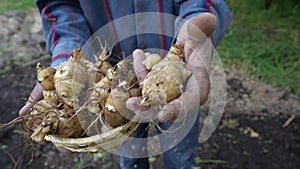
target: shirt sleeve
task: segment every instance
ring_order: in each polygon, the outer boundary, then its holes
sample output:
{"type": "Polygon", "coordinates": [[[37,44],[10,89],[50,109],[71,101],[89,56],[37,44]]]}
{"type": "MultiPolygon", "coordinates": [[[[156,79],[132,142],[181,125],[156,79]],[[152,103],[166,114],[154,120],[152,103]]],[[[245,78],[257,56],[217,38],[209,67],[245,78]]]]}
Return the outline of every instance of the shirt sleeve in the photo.
{"type": "Polygon", "coordinates": [[[177,0],[177,3],[176,3],[179,7],[179,12],[175,22],[175,33],[178,34],[180,29],[185,22],[195,16],[202,13],[206,12],[210,12],[210,0],[177,0]]]}
{"type": "Polygon", "coordinates": [[[56,66],[67,59],[71,51],[76,47],[82,47],[85,42],[86,42],[90,35],[90,30],[86,20],[81,9],[79,1],[75,0],[69,1],[71,0],[35,0],[36,5],[41,15],[42,21],[43,30],[46,41],[46,48],[47,52],[51,55],[52,59],[51,65],[52,67],[56,66]]]}
{"type": "Polygon", "coordinates": [[[213,33],[212,38],[213,43],[215,47],[219,44],[225,32],[228,28],[232,19],[232,14],[228,7],[227,6],[224,0],[177,0],[177,3],[179,10],[178,16],[175,22],[175,31],[176,35],[178,34],[180,29],[185,22],[195,16],[202,13],[207,12],[213,13],[217,18],[218,21],[217,26],[213,33]]]}

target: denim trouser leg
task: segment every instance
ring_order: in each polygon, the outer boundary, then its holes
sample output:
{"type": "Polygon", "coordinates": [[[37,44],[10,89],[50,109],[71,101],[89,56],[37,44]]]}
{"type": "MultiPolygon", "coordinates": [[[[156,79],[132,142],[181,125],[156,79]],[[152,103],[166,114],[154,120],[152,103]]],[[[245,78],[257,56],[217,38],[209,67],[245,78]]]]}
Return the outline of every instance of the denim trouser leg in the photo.
{"type": "MultiPolygon", "coordinates": [[[[166,169],[189,169],[195,167],[194,157],[194,153],[196,148],[198,144],[199,132],[199,122],[198,115],[196,115],[196,119],[191,120],[195,123],[191,123],[191,127],[183,126],[188,129],[186,136],[181,139],[175,146],[170,149],[166,146],[170,146],[174,140],[174,138],[177,139],[176,134],[178,135],[178,133],[175,133],[175,137],[169,137],[165,137],[163,134],[159,136],[161,145],[162,151],[167,150],[163,153],[164,159],[164,165],[166,169]]],[[[120,165],[122,169],[136,169],[134,168],[143,169],[148,169],[149,165],[148,158],[138,158],[120,157],[120,165]]],[[[140,150],[147,146],[146,142],[140,142],[134,143],[136,142],[127,141],[123,147],[126,147],[121,151],[131,152],[134,156],[138,155],[140,150]],[[135,149],[130,149],[131,145],[135,145],[135,149]]],[[[139,138],[147,138],[147,131],[146,131],[148,124],[146,123],[141,123],[132,137],[139,138]]],[[[166,130],[175,123],[160,123],[160,127],[166,130]]],[[[191,118],[195,118],[195,116],[191,116],[191,118]]],[[[182,134],[179,130],[179,135],[182,134]]]]}
{"type": "MultiPolygon", "coordinates": [[[[120,156],[120,167],[123,169],[148,169],[149,167],[149,165],[148,158],[132,158],[120,156]]],[[[122,151],[130,152],[132,153],[131,156],[138,156],[139,152],[140,154],[141,149],[147,149],[147,143],[145,142],[140,142],[136,143],[129,140],[130,141],[125,142],[126,145],[122,147],[127,147],[126,150],[124,148],[122,151]],[[133,144],[135,146],[134,150],[132,149],[130,149],[133,144]],[[136,151],[138,152],[133,152],[136,151]]],[[[147,132],[146,130],[148,126],[148,123],[141,123],[136,130],[133,135],[134,138],[146,138],[147,136],[147,132]]]]}
{"type": "MultiPolygon", "coordinates": [[[[199,120],[197,119],[188,134],[175,146],[169,150],[163,153],[164,165],[165,169],[191,169],[195,167],[195,161],[194,161],[196,148],[198,145],[199,131],[200,127],[199,120]]],[[[165,129],[169,127],[172,123],[165,123],[161,124],[161,127],[165,129]]],[[[165,139],[160,139],[161,145],[162,146],[166,146],[166,141],[163,140],[165,139]]]]}

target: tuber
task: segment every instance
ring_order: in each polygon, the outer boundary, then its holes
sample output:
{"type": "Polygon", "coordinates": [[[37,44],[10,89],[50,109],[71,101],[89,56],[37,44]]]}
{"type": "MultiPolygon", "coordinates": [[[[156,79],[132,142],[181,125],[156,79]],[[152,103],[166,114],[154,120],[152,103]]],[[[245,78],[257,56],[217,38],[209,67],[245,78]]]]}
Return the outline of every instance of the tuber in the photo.
{"type": "Polygon", "coordinates": [[[50,103],[46,100],[42,100],[36,103],[28,116],[27,114],[26,120],[24,124],[24,128],[30,133],[32,132],[31,139],[37,142],[43,142],[44,138],[47,134],[55,134],[60,136],[69,137],[79,137],[83,133],[83,129],[82,129],[77,117],[71,117],[74,115],[74,111],[72,112],[66,109],[60,109],[56,106],[50,103]]]}
{"type": "Polygon", "coordinates": [[[73,55],[66,61],[60,64],[57,68],[57,70],[54,76],[55,89],[57,93],[58,96],[63,100],[65,104],[71,107],[73,107],[75,103],[79,102],[78,101],[78,98],[83,91],[86,86],[88,81],[87,76],[87,70],[86,65],[83,61],[82,55],[78,53],[81,50],[76,48],[73,55]]]}
{"type": "MultiPolygon", "coordinates": [[[[163,59],[152,66],[150,71],[144,80],[141,84],[142,88],[142,100],[140,104],[145,107],[154,106],[164,105],[180,96],[184,89],[184,86],[188,79],[191,74],[186,67],[183,60],[184,56],[182,54],[182,46],[177,45],[173,45],[167,54],[163,59]]],[[[149,57],[151,60],[151,54],[149,57]]]]}
{"type": "Polygon", "coordinates": [[[130,97],[139,96],[141,92],[139,88],[132,88],[130,89],[127,85],[126,81],[123,81],[120,85],[113,89],[112,90],[108,97],[106,101],[104,110],[103,111],[105,121],[107,126],[114,128],[120,126],[124,124],[130,119],[133,117],[134,113],[126,107],[126,102],[130,97]]]}
{"type": "Polygon", "coordinates": [[[135,96],[141,96],[139,87],[137,83],[137,79],[133,69],[132,60],[128,59],[119,62],[113,67],[109,68],[105,74],[105,76],[90,89],[90,93],[87,108],[90,112],[94,113],[98,113],[99,115],[103,115],[105,125],[110,128],[114,128],[124,124],[126,122],[135,114],[126,108],[126,102],[130,97],[135,96]]]}
{"type": "Polygon", "coordinates": [[[40,63],[37,63],[37,79],[39,83],[40,83],[44,90],[54,90],[55,86],[54,88],[54,75],[56,71],[56,69],[49,67],[44,68],[40,63]]]}

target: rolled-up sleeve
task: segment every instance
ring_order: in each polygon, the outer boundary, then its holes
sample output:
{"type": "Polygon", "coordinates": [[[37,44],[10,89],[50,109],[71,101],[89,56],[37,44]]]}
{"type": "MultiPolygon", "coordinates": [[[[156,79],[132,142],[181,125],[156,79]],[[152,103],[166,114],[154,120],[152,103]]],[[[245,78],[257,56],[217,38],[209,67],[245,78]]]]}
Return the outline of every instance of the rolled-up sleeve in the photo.
{"type": "Polygon", "coordinates": [[[86,42],[90,35],[90,30],[86,20],[81,9],[79,1],[73,0],[72,1],[66,0],[35,0],[36,5],[41,15],[42,21],[43,30],[46,40],[46,48],[48,53],[52,56],[52,60],[51,65],[52,67],[56,66],[63,61],[67,59],[71,51],[76,47],[80,47],[86,42]]]}
{"type": "Polygon", "coordinates": [[[178,16],[175,22],[175,32],[178,33],[183,24],[188,20],[197,15],[206,12],[210,12],[210,0],[178,0],[176,3],[177,7],[178,5],[179,11],[178,16]]]}
{"type": "Polygon", "coordinates": [[[232,14],[224,1],[225,0],[177,0],[176,5],[177,5],[179,10],[177,20],[176,18],[175,25],[175,32],[177,35],[179,31],[182,26],[186,21],[199,14],[207,12],[213,13],[217,18],[218,22],[217,26],[212,36],[212,40],[215,47],[219,44],[225,32],[228,28],[232,19],[232,14]]]}

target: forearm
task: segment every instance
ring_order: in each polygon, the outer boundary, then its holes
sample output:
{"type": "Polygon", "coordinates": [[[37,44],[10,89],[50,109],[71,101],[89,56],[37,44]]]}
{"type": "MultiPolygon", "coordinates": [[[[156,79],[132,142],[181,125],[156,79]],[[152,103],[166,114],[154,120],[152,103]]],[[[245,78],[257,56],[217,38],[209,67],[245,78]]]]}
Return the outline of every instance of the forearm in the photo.
{"type": "Polygon", "coordinates": [[[87,40],[91,34],[87,23],[81,9],[79,2],[74,0],[73,1],[65,0],[57,0],[53,1],[49,0],[36,0],[35,3],[40,12],[42,20],[43,31],[45,36],[46,42],[46,47],[47,51],[52,57],[52,61],[51,66],[53,67],[57,65],[62,61],[66,60],[71,50],[72,50],[76,47],[81,47],[87,40]]]}

